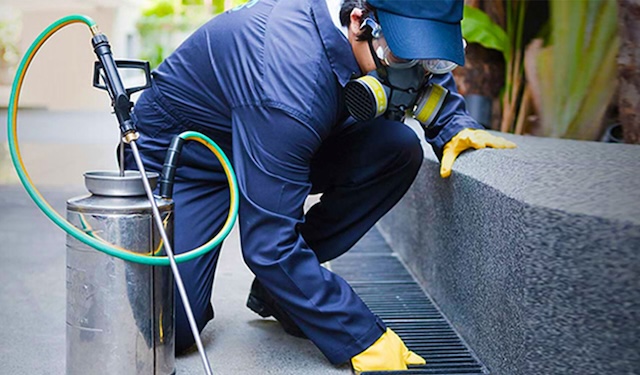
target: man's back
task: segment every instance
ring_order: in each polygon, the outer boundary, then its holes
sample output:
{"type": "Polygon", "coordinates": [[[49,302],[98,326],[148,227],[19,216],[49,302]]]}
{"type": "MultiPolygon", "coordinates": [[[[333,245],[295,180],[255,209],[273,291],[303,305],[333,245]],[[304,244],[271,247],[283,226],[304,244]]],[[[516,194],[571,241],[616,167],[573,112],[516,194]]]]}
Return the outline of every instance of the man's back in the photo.
{"type": "Polygon", "coordinates": [[[291,0],[262,0],[235,10],[231,10],[214,18],[189,37],[154,73],[155,80],[164,97],[189,121],[197,125],[227,130],[230,126],[231,111],[242,107],[259,105],[281,109],[303,122],[328,131],[335,123],[340,110],[339,87],[321,33],[328,33],[347,49],[348,42],[331,23],[323,2],[313,3],[291,0]]]}

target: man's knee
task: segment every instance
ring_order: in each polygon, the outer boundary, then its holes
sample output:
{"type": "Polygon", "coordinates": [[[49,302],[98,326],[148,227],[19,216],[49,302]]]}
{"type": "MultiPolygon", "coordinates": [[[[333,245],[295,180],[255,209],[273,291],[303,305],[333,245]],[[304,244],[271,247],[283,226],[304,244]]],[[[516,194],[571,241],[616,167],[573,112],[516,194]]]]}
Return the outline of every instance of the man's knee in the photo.
{"type": "Polygon", "coordinates": [[[393,168],[402,170],[405,175],[416,175],[424,158],[424,154],[420,140],[412,129],[406,126],[398,127],[398,128],[393,137],[389,137],[387,146],[390,155],[394,155],[393,162],[393,168]]]}

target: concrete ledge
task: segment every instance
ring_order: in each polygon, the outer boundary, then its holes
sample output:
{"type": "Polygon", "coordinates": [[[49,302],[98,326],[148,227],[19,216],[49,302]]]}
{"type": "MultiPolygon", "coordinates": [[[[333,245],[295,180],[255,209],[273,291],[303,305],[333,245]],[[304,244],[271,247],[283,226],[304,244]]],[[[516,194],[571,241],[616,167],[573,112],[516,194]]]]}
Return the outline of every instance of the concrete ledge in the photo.
{"type": "Polygon", "coordinates": [[[505,135],[520,146],[514,150],[481,150],[463,154],[456,163],[452,176],[446,180],[439,178],[439,163],[432,154],[428,155],[414,184],[403,200],[379,222],[379,229],[455,327],[494,374],[640,374],[640,146],[608,144],[505,135]]]}

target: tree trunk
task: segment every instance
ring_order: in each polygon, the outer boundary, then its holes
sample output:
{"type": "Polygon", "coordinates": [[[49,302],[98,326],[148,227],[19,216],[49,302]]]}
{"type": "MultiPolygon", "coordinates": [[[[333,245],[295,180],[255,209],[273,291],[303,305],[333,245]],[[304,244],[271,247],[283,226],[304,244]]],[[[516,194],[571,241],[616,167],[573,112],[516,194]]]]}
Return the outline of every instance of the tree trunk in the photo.
{"type": "Polygon", "coordinates": [[[623,128],[625,143],[640,144],[640,26],[640,0],[618,0],[619,7],[618,12],[620,40],[621,44],[618,60],[619,97],[618,102],[619,118],[623,128]]]}
{"type": "Polygon", "coordinates": [[[501,53],[497,51],[487,49],[476,43],[471,43],[466,47],[465,54],[465,65],[455,70],[456,80],[460,93],[464,95],[473,94],[488,96],[493,98],[498,96],[504,83],[504,60],[501,53]]]}

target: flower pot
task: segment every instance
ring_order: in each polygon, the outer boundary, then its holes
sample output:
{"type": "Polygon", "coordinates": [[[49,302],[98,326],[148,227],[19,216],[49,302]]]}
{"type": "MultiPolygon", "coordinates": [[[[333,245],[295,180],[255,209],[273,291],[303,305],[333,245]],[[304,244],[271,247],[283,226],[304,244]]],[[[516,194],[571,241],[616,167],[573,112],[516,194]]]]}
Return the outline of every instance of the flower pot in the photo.
{"type": "Polygon", "coordinates": [[[465,100],[467,105],[467,109],[470,115],[483,126],[488,129],[492,128],[491,127],[491,116],[492,100],[490,97],[481,95],[474,94],[470,94],[465,96],[465,100]]]}
{"type": "Polygon", "coordinates": [[[601,142],[614,143],[624,143],[622,125],[618,123],[609,126],[606,128],[600,140],[601,142]]]}

